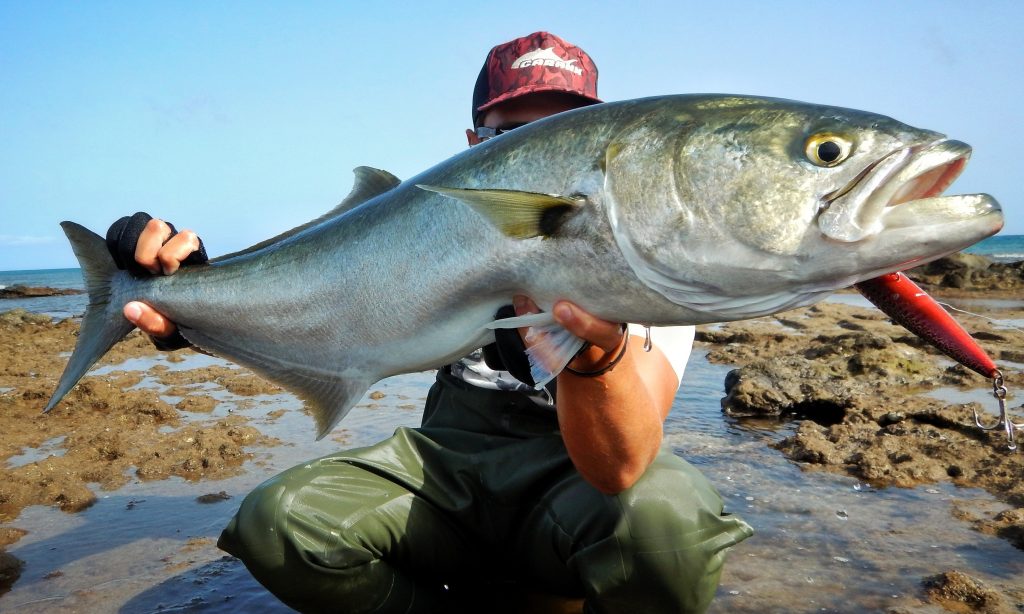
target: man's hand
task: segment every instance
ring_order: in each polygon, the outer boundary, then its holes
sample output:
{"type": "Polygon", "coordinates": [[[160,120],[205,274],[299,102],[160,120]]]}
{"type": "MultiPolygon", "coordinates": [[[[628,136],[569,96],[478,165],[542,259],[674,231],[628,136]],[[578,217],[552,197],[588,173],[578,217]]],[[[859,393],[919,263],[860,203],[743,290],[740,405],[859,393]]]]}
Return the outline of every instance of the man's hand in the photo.
{"type": "MultiPolygon", "coordinates": [[[[182,266],[206,262],[207,258],[203,244],[195,232],[188,230],[178,231],[170,224],[141,212],[124,217],[113,224],[107,232],[107,245],[119,268],[127,269],[137,275],[172,275],[182,266]]],[[[126,304],[123,309],[123,316],[145,333],[157,339],[172,337],[177,330],[176,325],[145,303],[134,301],[126,304]]]]}
{"type": "MultiPolygon", "coordinates": [[[[580,474],[601,492],[615,495],[636,482],[657,455],[662,439],[662,424],[667,416],[678,385],[678,379],[664,354],[655,345],[649,353],[643,350],[643,338],[623,335],[621,324],[600,319],[568,301],[559,301],[552,306],[552,314],[556,322],[571,333],[592,344],[569,363],[572,368],[587,373],[600,370],[621,354],[623,342],[629,344],[615,366],[598,377],[584,377],[565,371],[559,376],[556,407],[561,433],[570,457],[580,474]]],[[[517,316],[540,311],[530,298],[516,296],[513,303],[517,316]]]]}
{"type": "MultiPolygon", "coordinates": [[[[585,350],[570,363],[571,367],[586,371],[592,370],[593,364],[620,347],[623,337],[621,324],[607,321],[592,315],[569,301],[560,301],[553,304],[552,315],[558,324],[574,335],[590,343],[591,347],[585,350]]],[[[541,312],[539,308],[530,298],[521,295],[513,297],[513,305],[517,316],[541,312]]],[[[520,334],[525,338],[527,329],[522,327],[520,334]]]]}
{"type": "MultiPolygon", "coordinates": [[[[203,247],[196,233],[188,229],[175,233],[173,226],[159,219],[154,218],[149,220],[139,238],[134,254],[135,262],[154,275],[173,275],[183,263],[192,264],[188,260],[203,247]]],[[[205,251],[201,260],[206,261],[205,251]]]]}

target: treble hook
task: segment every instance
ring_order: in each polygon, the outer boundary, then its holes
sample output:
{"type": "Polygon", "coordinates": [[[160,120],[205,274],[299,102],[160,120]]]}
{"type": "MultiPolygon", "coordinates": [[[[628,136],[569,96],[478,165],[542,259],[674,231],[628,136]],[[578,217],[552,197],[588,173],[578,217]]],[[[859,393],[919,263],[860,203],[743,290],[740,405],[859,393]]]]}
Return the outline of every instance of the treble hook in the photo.
{"type": "Polygon", "coordinates": [[[994,425],[990,426],[983,425],[976,409],[972,409],[976,426],[984,431],[1005,430],[1008,442],[1008,449],[1012,451],[1016,450],[1015,435],[1015,431],[1024,431],[1024,424],[1017,424],[1012,421],[1006,413],[1005,400],[1007,393],[1007,389],[1004,384],[1002,372],[996,371],[993,377],[993,395],[997,400],[999,407],[999,417],[997,421],[994,425]]]}

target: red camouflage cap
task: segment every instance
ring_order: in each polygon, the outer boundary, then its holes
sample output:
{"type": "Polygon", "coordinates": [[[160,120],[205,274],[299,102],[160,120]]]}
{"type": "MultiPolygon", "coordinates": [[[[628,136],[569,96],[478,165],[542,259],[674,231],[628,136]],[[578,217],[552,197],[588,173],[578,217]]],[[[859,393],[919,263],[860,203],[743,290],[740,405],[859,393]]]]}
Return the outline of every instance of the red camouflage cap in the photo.
{"type": "Polygon", "coordinates": [[[597,95],[598,70],[590,56],[583,50],[550,33],[539,31],[494,47],[490,50],[478,77],[474,91],[472,114],[474,125],[482,112],[500,102],[534,92],[545,91],[558,91],[578,95],[590,104],[601,102],[597,95]]]}

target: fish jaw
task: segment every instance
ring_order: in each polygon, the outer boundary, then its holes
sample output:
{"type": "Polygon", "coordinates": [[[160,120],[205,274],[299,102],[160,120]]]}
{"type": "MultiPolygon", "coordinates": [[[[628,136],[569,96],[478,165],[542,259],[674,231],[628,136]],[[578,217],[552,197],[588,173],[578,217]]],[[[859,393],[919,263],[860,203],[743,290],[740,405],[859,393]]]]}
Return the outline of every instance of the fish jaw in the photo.
{"type": "Polygon", "coordinates": [[[941,139],[929,143],[902,148],[891,153],[869,167],[844,187],[826,197],[818,221],[820,231],[831,240],[850,243],[860,241],[894,227],[904,228],[915,223],[921,225],[938,222],[936,214],[941,213],[943,222],[983,217],[998,206],[992,198],[986,195],[939,197],[964,170],[971,153],[971,147],[960,141],[941,139]]]}
{"type": "Polygon", "coordinates": [[[869,167],[843,188],[825,198],[827,208],[818,215],[818,226],[826,243],[846,244],[856,248],[851,257],[830,263],[834,270],[848,270],[861,280],[919,265],[962,249],[998,232],[1004,223],[1001,207],[993,197],[987,194],[941,195],[964,170],[972,149],[963,142],[943,138],[896,150],[869,167]]]}

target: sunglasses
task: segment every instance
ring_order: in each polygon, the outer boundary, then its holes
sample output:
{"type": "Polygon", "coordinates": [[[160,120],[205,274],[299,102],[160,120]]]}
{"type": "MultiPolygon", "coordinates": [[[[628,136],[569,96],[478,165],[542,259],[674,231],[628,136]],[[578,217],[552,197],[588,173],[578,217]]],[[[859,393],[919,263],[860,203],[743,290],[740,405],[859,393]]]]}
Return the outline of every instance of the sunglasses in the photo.
{"type": "Polygon", "coordinates": [[[523,126],[528,122],[523,122],[521,123],[515,123],[497,127],[487,127],[483,126],[475,128],[476,136],[482,141],[486,140],[523,126]]]}

